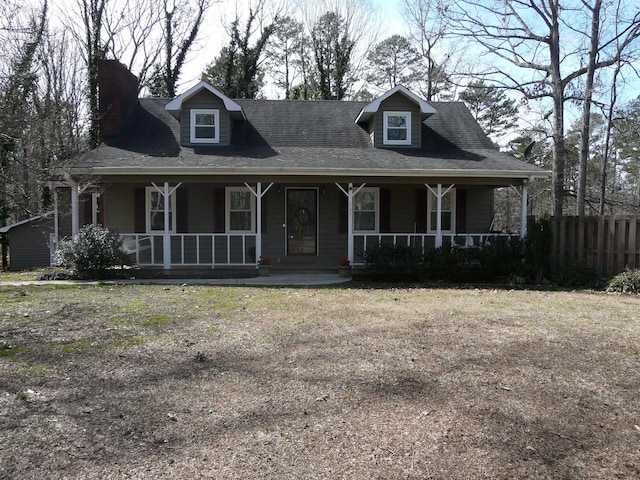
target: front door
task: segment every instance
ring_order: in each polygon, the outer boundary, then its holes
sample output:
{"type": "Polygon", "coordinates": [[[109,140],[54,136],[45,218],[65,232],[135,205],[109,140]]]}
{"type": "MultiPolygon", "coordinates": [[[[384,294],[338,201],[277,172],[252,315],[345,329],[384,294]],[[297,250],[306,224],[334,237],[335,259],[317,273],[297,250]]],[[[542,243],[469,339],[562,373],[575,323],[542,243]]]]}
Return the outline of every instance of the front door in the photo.
{"type": "Polygon", "coordinates": [[[286,201],[287,255],[317,255],[317,204],[318,190],[314,188],[288,188],[286,191],[286,201]]]}

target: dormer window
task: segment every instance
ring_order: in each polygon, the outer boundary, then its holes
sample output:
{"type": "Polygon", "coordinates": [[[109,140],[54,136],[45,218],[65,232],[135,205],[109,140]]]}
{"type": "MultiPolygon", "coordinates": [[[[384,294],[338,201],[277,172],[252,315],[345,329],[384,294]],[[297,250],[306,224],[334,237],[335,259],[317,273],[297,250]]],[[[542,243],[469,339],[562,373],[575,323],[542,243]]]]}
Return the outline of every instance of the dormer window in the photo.
{"type": "Polygon", "coordinates": [[[385,111],[383,117],[384,121],[383,136],[383,143],[386,145],[411,145],[411,112],[399,112],[385,111]]]}
{"type": "Polygon", "coordinates": [[[219,109],[191,109],[191,133],[190,137],[191,143],[219,143],[219,109]]]}

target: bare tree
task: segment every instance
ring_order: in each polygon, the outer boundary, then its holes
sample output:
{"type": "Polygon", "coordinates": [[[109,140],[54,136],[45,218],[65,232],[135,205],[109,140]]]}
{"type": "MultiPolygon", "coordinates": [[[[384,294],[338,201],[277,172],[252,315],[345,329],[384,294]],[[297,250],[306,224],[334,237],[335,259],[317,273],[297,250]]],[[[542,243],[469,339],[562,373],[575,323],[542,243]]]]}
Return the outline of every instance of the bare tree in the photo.
{"type": "Polygon", "coordinates": [[[220,54],[213,62],[208,65],[203,73],[202,78],[218,88],[226,95],[235,98],[256,98],[260,93],[263,75],[261,68],[266,57],[264,51],[268,41],[274,30],[277,19],[277,14],[270,20],[265,20],[266,14],[266,0],[259,0],[249,5],[249,11],[243,27],[239,12],[227,28],[230,42],[221,50],[220,54]]]}
{"type": "Polygon", "coordinates": [[[154,62],[160,57],[162,61],[157,63],[149,81],[139,77],[141,83],[147,85],[154,96],[175,97],[177,84],[188,54],[196,41],[207,11],[212,4],[214,0],[195,0],[192,5],[189,1],[163,0],[162,41],[165,49],[162,54],[159,50],[153,58],[149,56],[145,57],[154,62]]]}
{"type": "Polygon", "coordinates": [[[31,125],[30,119],[32,118],[31,101],[34,94],[37,90],[37,78],[34,72],[34,65],[37,60],[37,53],[45,37],[48,15],[48,1],[44,0],[40,11],[30,10],[24,23],[5,23],[7,42],[18,48],[5,52],[10,54],[9,60],[10,64],[5,73],[0,92],[0,145],[0,224],[5,224],[9,218],[21,218],[24,212],[31,211],[31,205],[25,201],[25,194],[30,188],[24,188],[25,181],[29,183],[29,169],[25,162],[28,158],[24,153],[24,140],[29,138],[27,133],[31,125]]]}
{"type": "Polygon", "coordinates": [[[449,33],[449,20],[447,14],[449,1],[444,0],[403,0],[403,13],[411,33],[410,38],[421,56],[422,70],[421,81],[419,85],[420,94],[427,100],[435,100],[439,93],[447,89],[451,82],[450,74],[457,57],[457,52],[452,43],[445,43],[446,38],[449,33]]]}
{"type": "MultiPolygon", "coordinates": [[[[620,0],[616,4],[615,20],[614,25],[609,28],[601,18],[603,4],[603,0],[593,0],[593,7],[585,1],[581,2],[591,15],[591,30],[589,36],[590,44],[588,52],[588,58],[585,76],[582,112],[581,137],[579,168],[579,178],[577,192],[577,215],[584,216],[587,185],[587,164],[589,159],[591,126],[590,128],[591,110],[594,92],[594,80],[597,69],[616,64],[616,73],[622,65],[620,62],[625,54],[633,54],[629,51],[633,44],[640,36],[640,13],[636,13],[632,19],[623,18],[620,9],[623,5],[620,0]]],[[[615,77],[611,88],[616,89],[615,77]]]]}
{"type": "MultiPolygon", "coordinates": [[[[472,38],[493,60],[493,66],[483,73],[503,86],[518,91],[530,100],[551,99],[553,128],[553,173],[554,215],[562,215],[565,195],[565,140],[564,136],[565,104],[568,99],[582,100],[583,96],[574,82],[589,70],[584,61],[584,49],[580,47],[580,40],[589,37],[591,30],[578,22],[578,12],[587,5],[586,0],[513,0],[509,1],[457,0],[446,12],[454,32],[463,37],[472,38]],[[574,41],[577,37],[578,45],[574,41]]],[[[599,58],[592,67],[593,71],[614,64],[617,58],[613,55],[603,59],[599,58]]]]}

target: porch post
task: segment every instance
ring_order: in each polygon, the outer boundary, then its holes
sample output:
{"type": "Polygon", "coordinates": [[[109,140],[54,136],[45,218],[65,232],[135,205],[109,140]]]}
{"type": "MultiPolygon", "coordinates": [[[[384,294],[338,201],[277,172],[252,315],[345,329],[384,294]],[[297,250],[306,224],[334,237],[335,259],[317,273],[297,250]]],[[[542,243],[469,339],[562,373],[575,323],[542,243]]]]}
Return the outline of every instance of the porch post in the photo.
{"type": "Polygon", "coordinates": [[[348,213],[347,217],[348,229],[348,260],[352,266],[354,262],[354,253],[353,220],[353,183],[348,183],[348,213]]]}
{"type": "Polygon", "coordinates": [[[262,191],[262,186],[261,182],[257,182],[255,195],[257,204],[256,207],[256,267],[257,269],[259,265],[258,263],[262,254],[262,191]]]}
{"type": "Polygon", "coordinates": [[[50,253],[51,251],[50,260],[50,265],[53,266],[55,265],[55,253],[57,249],[59,242],[59,208],[58,189],[52,185],[51,188],[53,189],[54,211],[54,224],[53,245],[50,245],[50,253]]]}
{"type": "Polygon", "coordinates": [[[521,188],[521,215],[520,238],[523,239],[527,236],[527,227],[528,205],[528,188],[527,184],[523,184],[521,188]]]}
{"type": "Polygon", "coordinates": [[[442,184],[439,183],[437,186],[437,204],[436,227],[436,232],[435,247],[438,248],[442,246],[442,237],[441,224],[442,202],[442,184]]]}
{"type": "Polygon", "coordinates": [[[57,188],[53,187],[54,210],[54,238],[55,246],[57,247],[59,235],[59,209],[58,196],[58,192],[57,188]]]}
{"type": "Polygon", "coordinates": [[[71,203],[72,225],[72,235],[76,235],[79,230],[79,186],[74,183],[71,186],[71,203]]]}
{"type": "Polygon", "coordinates": [[[171,261],[170,220],[171,216],[170,207],[171,203],[170,200],[169,183],[164,181],[163,197],[164,203],[164,221],[163,244],[163,267],[166,271],[171,268],[171,261]]]}
{"type": "Polygon", "coordinates": [[[259,261],[262,254],[262,214],[262,198],[274,184],[272,181],[263,191],[261,182],[257,182],[255,191],[247,182],[243,183],[256,198],[256,259],[255,257],[256,268],[259,268],[259,261]]]}
{"type": "MultiPolygon", "coordinates": [[[[348,201],[347,223],[348,247],[347,258],[352,266],[354,261],[354,241],[353,218],[353,198],[361,189],[365,187],[366,183],[362,183],[358,188],[354,190],[353,183],[349,183],[346,191],[337,181],[335,184],[347,197],[348,201]]],[[[366,236],[365,238],[365,251],[366,249],[366,236]]]]}

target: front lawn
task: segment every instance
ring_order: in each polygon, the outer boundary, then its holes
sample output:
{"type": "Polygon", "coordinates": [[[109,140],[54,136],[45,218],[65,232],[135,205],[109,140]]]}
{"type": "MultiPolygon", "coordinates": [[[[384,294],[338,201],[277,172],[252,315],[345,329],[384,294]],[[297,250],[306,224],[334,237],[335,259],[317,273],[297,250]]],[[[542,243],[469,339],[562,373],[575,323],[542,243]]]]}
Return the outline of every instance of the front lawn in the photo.
{"type": "Polygon", "coordinates": [[[640,297],[596,293],[477,289],[371,288],[359,287],[311,289],[190,286],[48,286],[0,287],[0,478],[182,478],[263,479],[638,478],[640,467],[640,297]]]}

